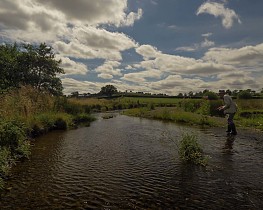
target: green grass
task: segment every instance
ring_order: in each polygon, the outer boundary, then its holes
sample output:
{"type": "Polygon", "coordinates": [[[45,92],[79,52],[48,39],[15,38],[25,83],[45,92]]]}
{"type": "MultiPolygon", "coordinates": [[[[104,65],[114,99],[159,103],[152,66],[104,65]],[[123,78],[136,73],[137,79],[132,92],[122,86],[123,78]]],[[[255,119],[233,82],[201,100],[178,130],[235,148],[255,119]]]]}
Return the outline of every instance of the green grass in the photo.
{"type": "MultiPolygon", "coordinates": [[[[222,100],[214,100],[212,101],[200,99],[176,99],[140,98],[125,98],[122,100],[127,100],[132,101],[141,100],[139,103],[147,102],[146,107],[154,103],[153,109],[142,108],[138,108],[124,111],[124,115],[125,114],[133,116],[150,118],[155,119],[167,120],[182,123],[193,125],[212,126],[226,126],[226,120],[223,113],[216,110],[216,108],[223,104],[222,100]],[[158,107],[154,108],[156,105],[168,103],[173,102],[173,107],[158,107]]],[[[236,123],[239,127],[252,128],[263,130],[263,99],[250,99],[248,100],[235,100],[238,106],[238,111],[234,119],[236,123]]]]}
{"type": "Polygon", "coordinates": [[[43,92],[39,92],[30,86],[27,86],[1,94],[0,95],[0,172],[0,188],[2,188],[4,183],[3,178],[7,176],[10,169],[13,163],[21,158],[29,158],[31,153],[31,148],[30,139],[45,133],[51,130],[57,129],[64,130],[74,126],[76,123],[83,122],[90,122],[95,119],[88,114],[90,111],[90,106],[76,104],[72,104],[62,97],[58,98],[53,97],[43,92]]]}
{"type": "Polygon", "coordinates": [[[219,121],[215,118],[208,116],[200,114],[190,112],[186,112],[179,108],[166,107],[164,108],[156,108],[155,110],[151,110],[146,108],[138,108],[134,109],[126,110],[123,112],[125,115],[155,119],[171,121],[179,123],[189,124],[191,125],[212,126],[223,126],[223,124],[221,120],[219,121]]]}

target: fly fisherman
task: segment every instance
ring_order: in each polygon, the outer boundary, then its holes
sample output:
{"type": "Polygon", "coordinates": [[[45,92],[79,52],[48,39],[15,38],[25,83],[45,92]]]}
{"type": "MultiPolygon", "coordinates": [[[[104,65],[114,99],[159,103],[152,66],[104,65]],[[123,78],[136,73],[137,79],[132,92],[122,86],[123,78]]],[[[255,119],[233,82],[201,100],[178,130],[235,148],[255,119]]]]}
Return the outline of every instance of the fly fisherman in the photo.
{"type": "Polygon", "coordinates": [[[234,116],[237,111],[237,106],[236,104],[229,95],[224,93],[225,92],[220,92],[219,94],[220,98],[224,100],[224,105],[217,108],[219,110],[223,110],[224,112],[224,114],[228,115],[228,119],[227,120],[228,124],[227,133],[233,135],[237,135],[236,127],[233,120],[234,116]]]}

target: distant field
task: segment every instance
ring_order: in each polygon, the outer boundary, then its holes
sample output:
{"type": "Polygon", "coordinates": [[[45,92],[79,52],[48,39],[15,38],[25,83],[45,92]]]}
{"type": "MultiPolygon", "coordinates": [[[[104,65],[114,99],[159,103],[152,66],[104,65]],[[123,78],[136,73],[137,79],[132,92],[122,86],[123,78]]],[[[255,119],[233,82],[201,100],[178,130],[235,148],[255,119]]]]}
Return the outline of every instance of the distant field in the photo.
{"type": "MultiPolygon", "coordinates": [[[[69,101],[76,104],[82,105],[97,106],[95,105],[106,106],[111,106],[114,104],[120,104],[124,105],[131,104],[152,104],[156,106],[175,106],[179,105],[183,102],[188,102],[199,103],[203,101],[205,101],[205,99],[193,99],[171,98],[161,98],[139,97],[121,97],[119,98],[109,99],[87,98],[70,98],[69,101]]],[[[235,101],[238,105],[239,111],[248,111],[259,110],[263,110],[263,99],[246,99],[240,100],[236,99],[235,101]]],[[[221,100],[218,100],[219,104],[221,100]]]]}
{"type": "MultiPolygon", "coordinates": [[[[124,102],[128,102],[145,103],[162,104],[177,104],[184,99],[176,98],[154,98],[144,97],[146,98],[140,97],[125,97],[120,100],[124,102]]],[[[197,100],[201,100],[199,99],[194,99],[197,100]]]]}

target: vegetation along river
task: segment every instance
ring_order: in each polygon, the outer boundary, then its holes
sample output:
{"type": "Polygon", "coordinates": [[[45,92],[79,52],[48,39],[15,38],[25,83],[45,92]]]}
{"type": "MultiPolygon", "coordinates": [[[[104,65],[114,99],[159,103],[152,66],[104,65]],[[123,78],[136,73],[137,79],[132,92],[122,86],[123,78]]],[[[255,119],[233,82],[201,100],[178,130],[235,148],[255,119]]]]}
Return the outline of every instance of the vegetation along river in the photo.
{"type": "Polygon", "coordinates": [[[263,140],[262,133],[257,134],[247,131],[242,131],[233,139],[228,139],[223,129],[205,129],[185,127],[174,124],[119,115],[109,119],[103,119],[99,113],[98,120],[92,123],[90,127],[85,127],[65,132],[58,131],[52,132],[37,139],[32,150],[31,159],[19,163],[13,168],[11,177],[7,182],[7,189],[1,193],[0,202],[0,209],[97,209],[261,209],[263,205],[263,169],[262,165],[263,153],[263,140]],[[184,163],[179,159],[177,146],[177,142],[185,132],[192,132],[196,134],[205,154],[210,156],[207,168],[184,163]]]}

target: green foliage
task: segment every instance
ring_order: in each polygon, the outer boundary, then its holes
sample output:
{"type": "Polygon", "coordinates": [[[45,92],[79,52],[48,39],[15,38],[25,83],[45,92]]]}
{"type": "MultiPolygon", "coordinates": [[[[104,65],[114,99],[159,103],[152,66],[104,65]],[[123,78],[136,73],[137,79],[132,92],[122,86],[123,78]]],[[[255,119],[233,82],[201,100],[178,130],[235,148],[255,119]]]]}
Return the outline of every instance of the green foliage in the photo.
{"type": "Polygon", "coordinates": [[[201,104],[201,105],[197,111],[196,112],[196,113],[204,115],[210,115],[210,101],[206,100],[204,100],[201,104]]]}
{"type": "Polygon", "coordinates": [[[8,175],[10,170],[10,168],[13,163],[13,159],[11,157],[11,152],[9,148],[5,147],[0,147],[0,177],[4,177],[8,175]]]}
{"type": "Polygon", "coordinates": [[[6,121],[4,120],[0,122],[0,146],[3,147],[7,147],[11,149],[11,153],[15,153],[16,149],[23,144],[23,143],[26,139],[26,135],[25,130],[23,125],[18,122],[12,121],[6,121]]]}
{"type": "Polygon", "coordinates": [[[73,119],[74,121],[74,122],[78,123],[91,122],[95,120],[96,119],[92,116],[88,114],[82,113],[81,114],[75,115],[73,119]]]}
{"type": "Polygon", "coordinates": [[[70,115],[65,113],[57,112],[45,112],[47,113],[43,113],[33,116],[32,118],[28,119],[28,127],[32,129],[31,130],[30,132],[33,136],[37,136],[48,131],[53,130],[64,130],[72,126],[73,117],[70,115]]]}
{"type": "Polygon", "coordinates": [[[207,165],[208,160],[206,156],[205,158],[203,155],[203,152],[201,147],[197,140],[197,136],[192,134],[187,134],[187,133],[182,135],[182,139],[179,142],[179,152],[180,158],[184,161],[204,166],[207,165]]]}
{"type": "Polygon", "coordinates": [[[240,92],[239,92],[237,96],[239,100],[240,99],[251,99],[252,97],[252,95],[249,91],[245,90],[240,92]]]}
{"type": "Polygon", "coordinates": [[[18,64],[17,65],[18,50],[16,45],[12,46],[13,45],[0,45],[0,90],[6,90],[13,87],[17,87],[19,78],[19,73],[17,68],[18,64]]]}
{"type": "Polygon", "coordinates": [[[179,104],[181,105],[179,106],[185,110],[183,111],[190,112],[195,112],[201,107],[203,100],[199,99],[183,99],[185,100],[181,100],[179,104]]]}
{"type": "Polygon", "coordinates": [[[63,69],[59,66],[61,62],[59,59],[59,61],[55,60],[55,55],[52,50],[53,49],[42,42],[39,46],[27,45],[23,45],[18,48],[16,44],[14,45],[0,45],[0,58],[1,56],[0,67],[1,70],[0,75],[0,90],[4,90],[21,85],[30,85],[36,89],[42,91],[46,91],[54,95],[62,95],[62,85],[61,80],[57,77],[57,73],[58,74],[64,73],[63,69]]]}
{"type": "Polygon", "coordinates": [[[58,98],[56,101],[55,106],[57,111],[58,110],[64,111],[69,114],[75,115],[85,112],[85,110],[88,110],[87,106],[83,106],[79,104],[71,102],[65,98],[58,98]]]}
{"type": "Polygon", "coordinates": [[[219,98],[217,94],[211,91],[209,91],[205,93],[204,96],[208,96],[206,97],[210,100],[217,100],[219,98]]]}
{"type": "Polygon", "coordinates": [[[102,86],[100,93],[102,95],[111,96],[115,93],[117,93],[117,88],[115,86],[111,85],[107,85],[103,87],[102,86]]]}

